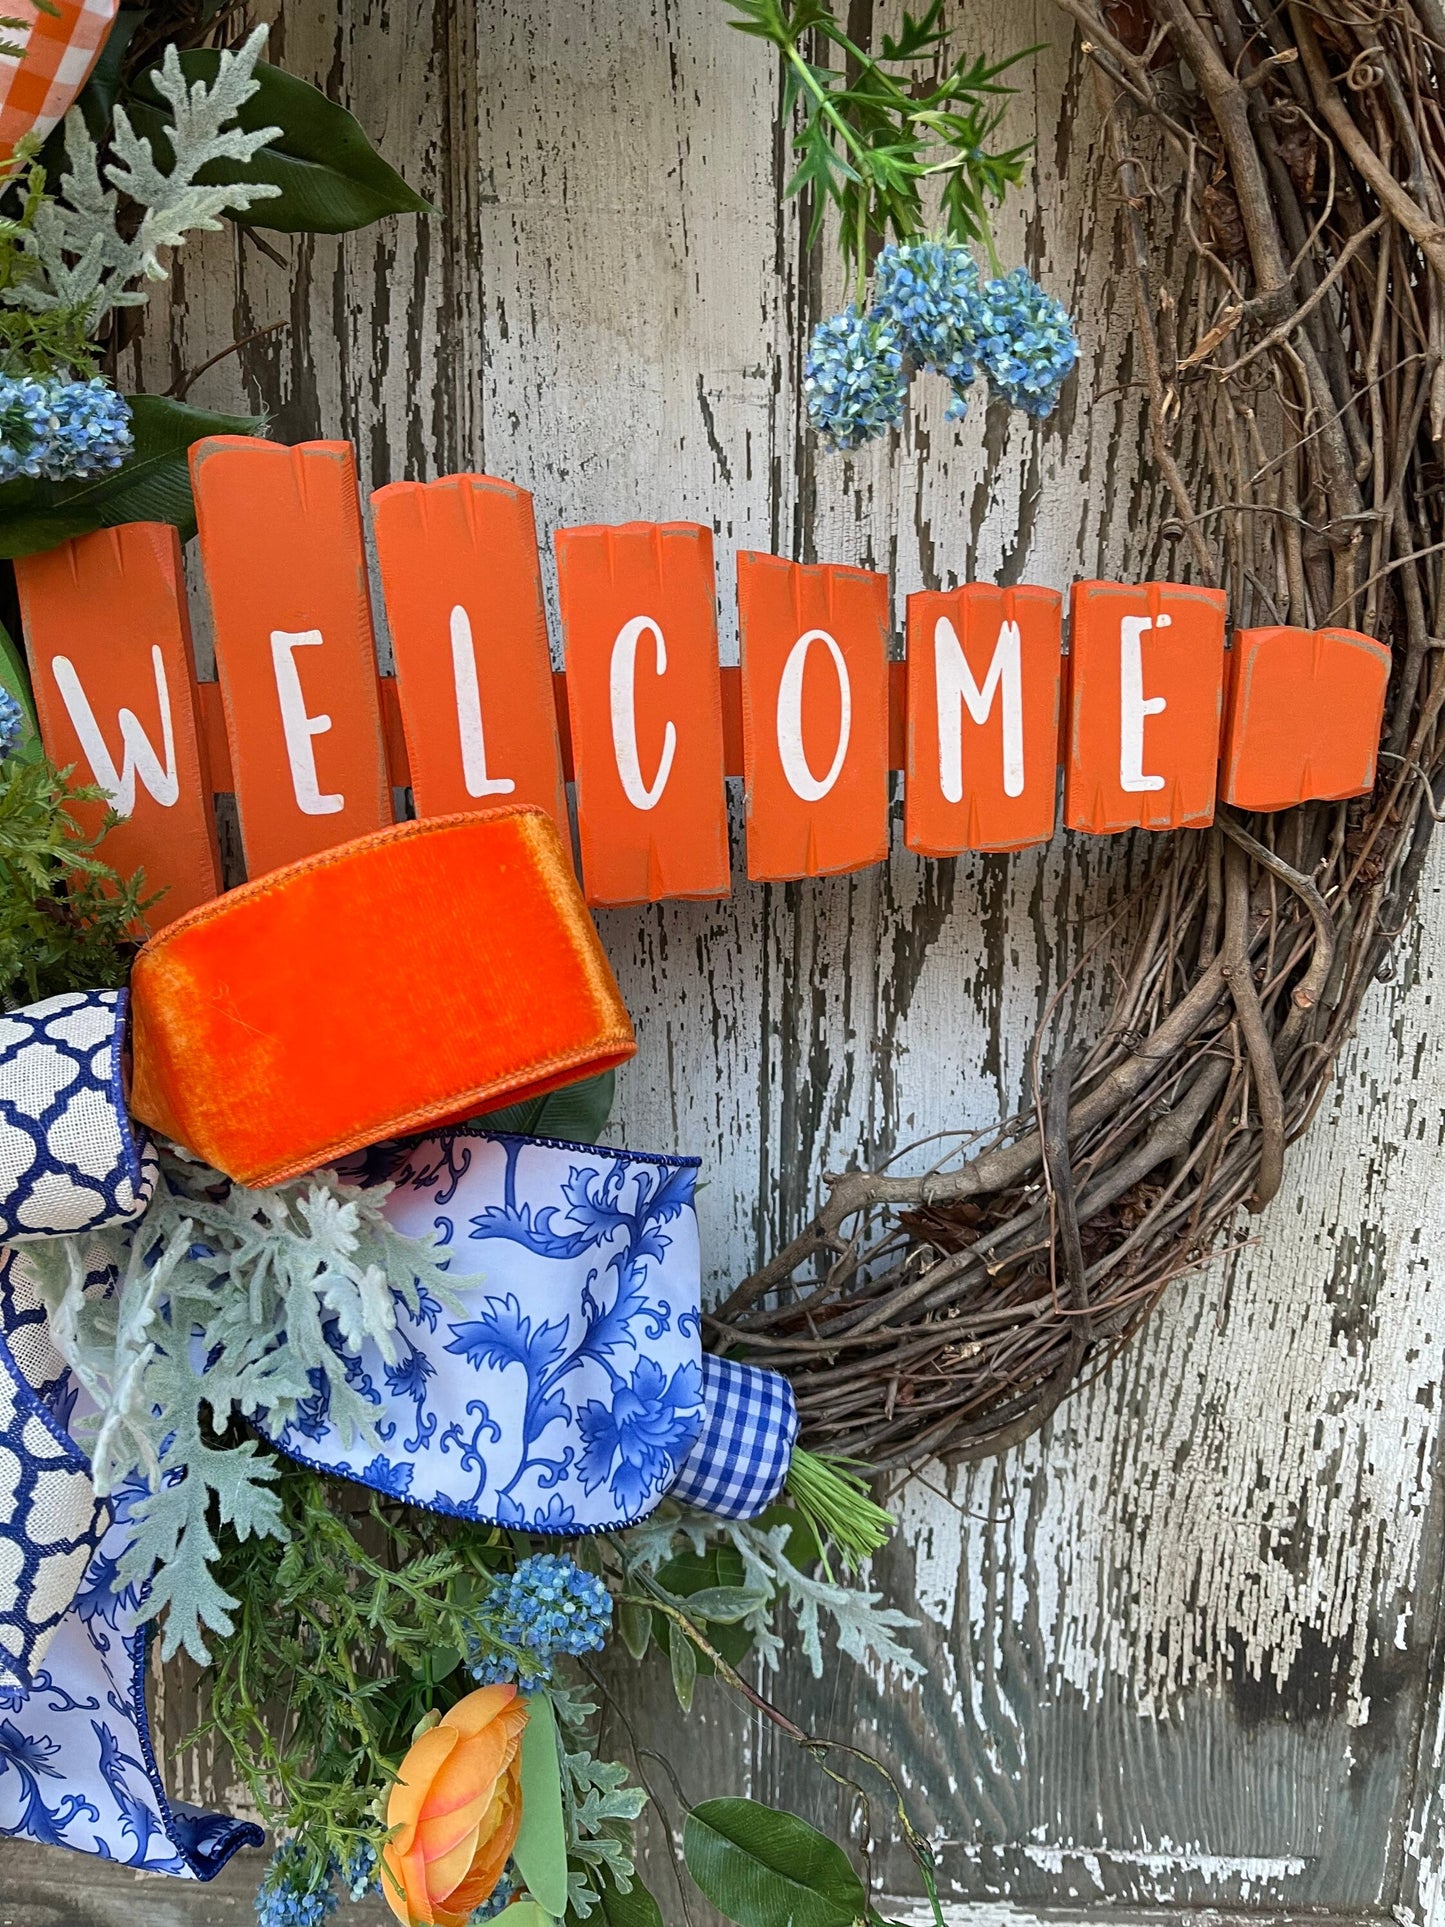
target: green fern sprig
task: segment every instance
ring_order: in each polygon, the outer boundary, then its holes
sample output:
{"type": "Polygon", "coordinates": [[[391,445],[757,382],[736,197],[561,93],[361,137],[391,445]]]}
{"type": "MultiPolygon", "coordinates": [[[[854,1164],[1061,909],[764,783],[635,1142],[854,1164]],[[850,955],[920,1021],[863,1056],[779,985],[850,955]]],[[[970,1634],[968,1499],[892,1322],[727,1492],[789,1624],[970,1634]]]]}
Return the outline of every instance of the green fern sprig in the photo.
{"type": "Polygon", "coordinates": [[[121,986],[125,981],[147,911],[160,899],[147,891],[142,871],[125,881],[94,855],[100,836],[119,819],[109,813],[93,835],[79,828],[67,803],[106,801],[99,788],[69,785],[70,774],[41,757],[10,757],[0,767],[0,1011],[66,991],[121,986]]]}
{"type": "Polygon", "coordinates": [[[801,161],[785,192],[790,196],[813,190],[812,239],[831,203],[840,213],[839,242],[844,261],[862,286],[871,236],[890,232],[901,241],[919,235],[928,223],[922,198],[926,183],[939,182],[943,230],[962,243],[983,242],[996,266],[987,209],[1021,180],[1030,145],[995,150],[988,147],[1006,111],[1001,103],[1012,91],[999,77],[1038,48],[1028,48],[991,64],[978,57],[945,60],[949,31],[944,22],[944,0],[933,0],[920,17],[905,13],[897,36],[884,35],[877,57],[854,44],[825,0],[727,0],[739,17],[732,25],[777,47],[783,62],[785,119],[799,109],[802,121],[793,143],[801,161]],[[807,57],[809,37],[844,56],[843,70],[807,57]],[[943,60],[942,76],[930,81],[926,70],[943,60]]]}

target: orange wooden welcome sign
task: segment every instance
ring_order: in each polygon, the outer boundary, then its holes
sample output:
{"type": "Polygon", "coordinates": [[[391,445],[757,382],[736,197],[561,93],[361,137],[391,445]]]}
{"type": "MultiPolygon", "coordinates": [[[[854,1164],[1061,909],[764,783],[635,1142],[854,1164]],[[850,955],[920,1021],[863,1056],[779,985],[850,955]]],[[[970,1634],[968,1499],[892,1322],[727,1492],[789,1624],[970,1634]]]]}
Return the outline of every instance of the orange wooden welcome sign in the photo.
{"type": "Polygon", "coordinates": [[[1373,786],[1390,657],[1383,643],[1345,630],[1251,629],[1227,644],[1223,595],[1177,584],[1075,584],[1066,649],[1056,590],[979,584],[909,597],[906,664],[889,661],[887,579],[871,572],[744,554],[737,560],[742,668],[719,667],[711,533],[691,523],[560,529],[555,533],[565,675],[552,671],[531,497],[507,481],[468,475],[384,487],[372,499],[376,550],[397,674],[380,678],[353,451],[344,443],[278,444],[218,437],[192,451],[202,565],[211,603],[219,686],[196,683],[178,544],[173,529],[140,523],[85,536],[16,564],[42,736],[50,756],[111,793],[122,821],[107,834],[105,856],[167,888],[158,923],[184,912],[219,888],[211,788],[235,790],[251,876],[387,823],[407,787],[421,816],[536,801],[566,829],[566,780],[574,780],[583,883],[593,905],[726,894],[730,886],[724,778],[745,777],[748,874],[776,880],[856,870],[887,855],[887,771],[904,770],[904,840],[923,855],[1023,848],[1053,835],[1062,763],[1065,825],[1094,833],[1207,825],[1219,799],[1256,811],[1365,793],[1373,786]]]}

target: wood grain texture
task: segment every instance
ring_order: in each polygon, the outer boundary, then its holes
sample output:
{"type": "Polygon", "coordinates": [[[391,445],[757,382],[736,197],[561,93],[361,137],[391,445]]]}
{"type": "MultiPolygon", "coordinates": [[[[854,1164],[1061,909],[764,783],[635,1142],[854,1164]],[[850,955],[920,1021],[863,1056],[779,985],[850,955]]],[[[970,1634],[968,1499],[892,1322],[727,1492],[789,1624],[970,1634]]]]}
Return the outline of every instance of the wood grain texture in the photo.
{"type": "MultiPolygon", "coordinates": [[[[1243,1226],[1237,1250],[1178,1284],[1140,1341],[1020,1452],[957,1477],[932,1469],[896,1495],[903,1528],[879,1575],[919,1615],[927,1681],[907,1691],[839,1663],[818,1683],[790,1670],[775,1695],[808,1724],[875,1746],[897,1765],[937,1840],[953,1920],[1024,1927],[1050,1908],[1156,1921],[1173,1909],[1445,1919],[1439,1406],[1445,1297],[1442,1166],[1445,863],[1434,861],[1418,915],[1342,1064],[1334,1101],[1288,1162],[1299,1195],[1243,1226]]],[[[657,0],[423,0],[410,11],[374,0],[289,0],[274,53],[352,106],[390,158],[443,212],[338,240],[283,242],[284,271],[232,232],[199,240],[156,305],[134,371],[155,389],[252,328],[289,316],[290,326],[203,376],[197,403],[271,409],[279,436],[354,437],[366,486],[472,466],[532,489],[543,536],[559,523],[695,518],[714,529],[723,584],[739,547],[890,571],[898,652],[905,594],[974,577],[1063,585],[1075,577],[1170,575],[1169,507],[1141,455],[1145,406],[1130,336],[1116,183],[1063,14],[1047,0],[978,0],[965,11],[980,53],[1046,42],[1006,132],[1038,140],[1035,176],[1000,221],[1000,254],[1025,260],[1084,320],[1086,361],[1057,418],[1042,428],[977,409],[960,430],[944,422],[945,387],[919,384],[903,436],[852,460],[823,457],[797,427],[806,326],[844,298],[839,272],[777,207],[789,160],[774,134],[775,78],[766,52],[728,29],[723,5],[657,0]]],[[[929,863],[903,851],[895,806],[891,864],[854,877],[770,886],[745,883],[734,785],[731,900],[605,912],[598,918],[642,1041],[619,1086],[618,1130],[635,1144],[700,1153],[708,1169],[700,1206],[711,1280],[730,1283],[800,1224],[824,1171],[993,1121],[1025,1092],[1034,1027],[1061,985],[1057,1030],[1092,1023],[1111,982],[1109,918],[1147,871],[1148,839],[1056,839],[1045,851],[929,863]]],[[[692,1723],[667,1708],[664,1681],[626,1683],[620,1716],[677,1764],[687,1798],[745,1790],[839,1825],[847,1808],[814,1768],[706,1686],[692,1723]]],[[[111,1926],[134,1877],[6,1848],[0,1878],[25,1920],[111,1926]]],[[[224,1798],[226,1773],[202,1753],[173,1756],[194,1704],[180,1673],[161,1694],[177,1792],[224,1798]]],[[[165,1890],[149,1919],[200,1924],[236,1918],[226,1887],[165,1890]]],[[[654,1826],[653,1880],[669,1925],[687,1921],[654,1826]]],[[[907,1860],[888,1850],[877,1861],[885,1890],[918,1894],[907,1860]]],[[[737,658],[723,595],[723,658],[737,658]]],[[[675,1819],[666,1778],[643,1764],[675,1819]]]]}

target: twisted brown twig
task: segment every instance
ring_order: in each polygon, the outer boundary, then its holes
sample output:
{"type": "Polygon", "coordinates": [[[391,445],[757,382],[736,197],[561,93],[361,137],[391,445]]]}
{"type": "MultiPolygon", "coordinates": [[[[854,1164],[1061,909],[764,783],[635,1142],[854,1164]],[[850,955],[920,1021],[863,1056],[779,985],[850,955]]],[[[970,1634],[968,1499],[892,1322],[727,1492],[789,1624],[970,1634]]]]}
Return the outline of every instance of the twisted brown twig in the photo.
{"type": "Polygon", "coordinates": [[[1244,1205],[1260,1210],[1286,1182],[1288,1148],[1318,1109],[1368,988],[1406,920],[1445,783],[1445,85],[1445,0],[1150,0],[1147,11],[1106,0],[1062,0],[1095,74],[1117,163],[1150,410],[1151,448],[1175,517],[1155,537],[1187,544],[1158,569],[1224,585],[1237,622],[1356,626],[1390,641],[1396,655],[1375,794],[1350,804],[1319,804],[1159,839],[1148,904],[1106,1028],[1087,1050],[1059,1054],[1042,1105],[1008,1121],[969,1161],[918,1178],[854,1172],[832,1180],[817,1218],[716,1310],[712,1338],[792,1376],[810,1445],[860,1456],[881,1468],[990,1455],[1033,1432],[1097,1358],[1132,1335],[1169,1280],[1201,1263],[1244,1205]],[[1162,301],[1150,225],[1189,237],[1189,272],[1162,301]],[[1185,475],[1204,476],[1199,502],[1185,475]]]}

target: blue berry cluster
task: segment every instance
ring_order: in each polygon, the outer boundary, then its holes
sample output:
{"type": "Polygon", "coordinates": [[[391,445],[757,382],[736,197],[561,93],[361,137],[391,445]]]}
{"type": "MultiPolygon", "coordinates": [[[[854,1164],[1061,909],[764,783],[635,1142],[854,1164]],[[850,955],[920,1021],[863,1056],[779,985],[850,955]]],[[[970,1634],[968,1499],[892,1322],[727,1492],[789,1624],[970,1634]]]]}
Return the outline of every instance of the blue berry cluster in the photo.
{"type": "Polygon", "coordinates": [[[256,1895],[255,1904],[258,1927],[321,1927],[338,1908],[339,1900],[332,1883],[332,1871],[328,1869],[323,1878],[317,1879],[314,1866],[294,1840],[281,1843],[273,1854],[256,1895]]]}
{"type": "Polygon", "coordinates": [[[25,730],[25,713],[16,697],[0,684],[0,762],[4,761],[17,747],[25,730]]]}
{"type": "Polygon", "coordinates": [[[134,450],[131,415],[127,402],[101,378],[63,382],[31,375],[0,374],[0,483],[22,478],[56,481],[93,479],[117,469],[134,450]]]}
{"type": "Polygon", "coordinates": [[[611,1631],[612,1599],[603,1581],[561,1554],[541,1553],[523,1560],[510,1575],[499,1577],[487,1601],[488,1633],[509,1652],[484,1651],[471,1666],[471,1675],[483,1685],[516,1678],[525,1688],[548,1680],[554,1659],[561,1654],[576,1656],[601,1649],[611,1631]]]}
{"type": "Polygon", "coordinates": [[[952,241],[924,240],[886,246],[875,264],[873,306],[864,314],[855,308],[822,323],[815,331],[806,364],[804,388],[810,421],[827,445],[836,450],[854,449],[900,423],[908,379],[913,370],[927,369],[945,376],[954,392],[946,413],[953,420],[965,414],[969,391],[982,373],[993,396],[1037,419],[1051,414],[1079,354],[1076,334],[1068,311],[1020,269],[982,284],[969,251],[952,241]]]}

